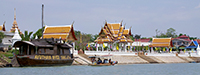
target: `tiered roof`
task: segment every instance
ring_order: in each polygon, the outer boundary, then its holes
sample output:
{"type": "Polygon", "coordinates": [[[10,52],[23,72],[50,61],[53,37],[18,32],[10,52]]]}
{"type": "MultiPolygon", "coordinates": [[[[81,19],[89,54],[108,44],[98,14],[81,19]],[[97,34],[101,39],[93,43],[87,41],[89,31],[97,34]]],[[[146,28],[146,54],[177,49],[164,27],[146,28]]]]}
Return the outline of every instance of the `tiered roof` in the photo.
{"type": "Polygon", "coordinates": [[[20,32],[21,35],[22,33],[18,27],[16,19],[16,8],[14,8],[14,19],[12,29],[11,27],[10,32],[15,32],[15,28],[17,28],[20,32]]]}
{"type": "Polygon", "coordinates": [[[58,26],[45,26],[45,28],[43,34],[43,38],[54,38],[61,39],[59,38],[66,40],[74,40],[72,41],[76,40],[77,40],[77,39],[74,32],[73,25],[74,24],[70,25],[58,26]]]}
{"type": "Polygon", "coordinates": [[[100,33],[99,32],[99,36],[95,41],[95,42],[100,43],[108,42],[106,43],[111,42],[116,42],[114,41],[123,42],[132,42],[134,41],[130,39],[129,36],[131,36],[131,28],[127,29],[125,29],[125,26],[122,26],[122,22],[120,23],[108,23],[106,22],[104,26],[103,28],[102,26],[100,33]]]}
{"type": "Polygon", "coordinates": [[[0,27],[0,31],[6,31],[5,28],[5,21],[2,26],[1,24],[0,27]]]}
{"type": "Polygon", "coordinates": [[[151,43],[150,47],[173,47],[171,38],[153,38],[152,45],[151,43]]]}

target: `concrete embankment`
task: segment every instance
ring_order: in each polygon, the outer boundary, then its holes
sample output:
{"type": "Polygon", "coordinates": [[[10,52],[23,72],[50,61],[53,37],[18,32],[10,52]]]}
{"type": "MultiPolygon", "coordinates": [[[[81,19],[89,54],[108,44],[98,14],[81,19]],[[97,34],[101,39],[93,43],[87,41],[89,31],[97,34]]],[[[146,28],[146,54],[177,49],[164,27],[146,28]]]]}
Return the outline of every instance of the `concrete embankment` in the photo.
{"type": "MultiPolygon", "coordinates": [[[[142,64],[157,63],[189,63],[196,62],[200,62],[200,57],[194,57],[178,56],[145,56],[129,55],[114,55],[110,58],[114,61],[118,61],[118,64],[142,64]]],[[[86,59],[83,58],[85,57],[80,56],[76,56],[80,58],[75,60],[77,61],[83,65],[87,65],[88,63],[86,62],[92,63],[86,59]]]]}

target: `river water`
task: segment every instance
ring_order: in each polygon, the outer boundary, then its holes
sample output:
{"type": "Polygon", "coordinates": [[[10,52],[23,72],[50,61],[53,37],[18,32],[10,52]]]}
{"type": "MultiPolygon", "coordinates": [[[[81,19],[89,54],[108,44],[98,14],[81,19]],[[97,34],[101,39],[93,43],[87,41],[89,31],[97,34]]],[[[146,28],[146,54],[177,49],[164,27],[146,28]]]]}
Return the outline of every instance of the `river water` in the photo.
{"type": "Polygon", "coordinates": [[[0,75],[200,75],[200,63],[179,63],[177,64],[134,64],[124,65],[106,66],[97,67],[89,66],[85,66],[87,65],[82,66],[78,65],[74,66],[67,66],[41,67],[27,67],[9,68],[0,68],[0,75]]]}

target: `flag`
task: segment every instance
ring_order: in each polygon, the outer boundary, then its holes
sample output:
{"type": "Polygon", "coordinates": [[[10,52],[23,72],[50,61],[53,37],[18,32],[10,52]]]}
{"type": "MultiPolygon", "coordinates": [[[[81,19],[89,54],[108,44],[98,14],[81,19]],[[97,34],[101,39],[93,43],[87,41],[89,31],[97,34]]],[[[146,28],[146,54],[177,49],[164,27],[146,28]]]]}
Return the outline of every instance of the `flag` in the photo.
{"type": "Polygon", "coordinates": [[[95,48],[97,48],[97,42],[95,45],[95,48]]]}
{"type": "Polygon", "coordinates": [[[165,51],[165,47],[164,46],[163,51],[165,51]]]}
{"type": "Polygon", "coordinates": [[[104,42],[103,44],[103,48],[105,48],[104,42]]]}
{"type": "Polygon", "coordinates": [[[156,46],[155,49],[156,50],[158,50],[156,46]]]}
{"type": "Polygon", "coordinates": [[[170,48],[170,53],[172,50],[172,48],[170,48]]]}
{"type": "Polygon", "coordinates": [[[90,43],[88,43],[88,47],[90,47],[90,43]]]}
{"type": "Polygon", "coordinates": [[[148,46],[146,46],[146,50],[148,50],[148,46]]]}
{"type": "Polygon", "coordinates": [[[116,46],[116,49],[119,50],[119,48],[120,47],[116,46]]]}

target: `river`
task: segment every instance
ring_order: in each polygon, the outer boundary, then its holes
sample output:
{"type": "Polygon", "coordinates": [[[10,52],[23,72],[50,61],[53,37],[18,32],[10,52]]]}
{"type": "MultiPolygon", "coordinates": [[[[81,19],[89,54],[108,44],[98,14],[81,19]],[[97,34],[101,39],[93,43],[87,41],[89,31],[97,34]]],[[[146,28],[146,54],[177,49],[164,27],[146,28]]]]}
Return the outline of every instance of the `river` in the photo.
{"type": "Polygon", "coordinates": [[[45,67],[29,67],[5,68],[0,68],[0,75],[200,75],[200,63],[180,63],[176,64],[134,64],[124,65],[106,66],[96,67],[88,66],[84,65],[84,66],[77,65],[69,66],[63,66],[45,67]]]}

